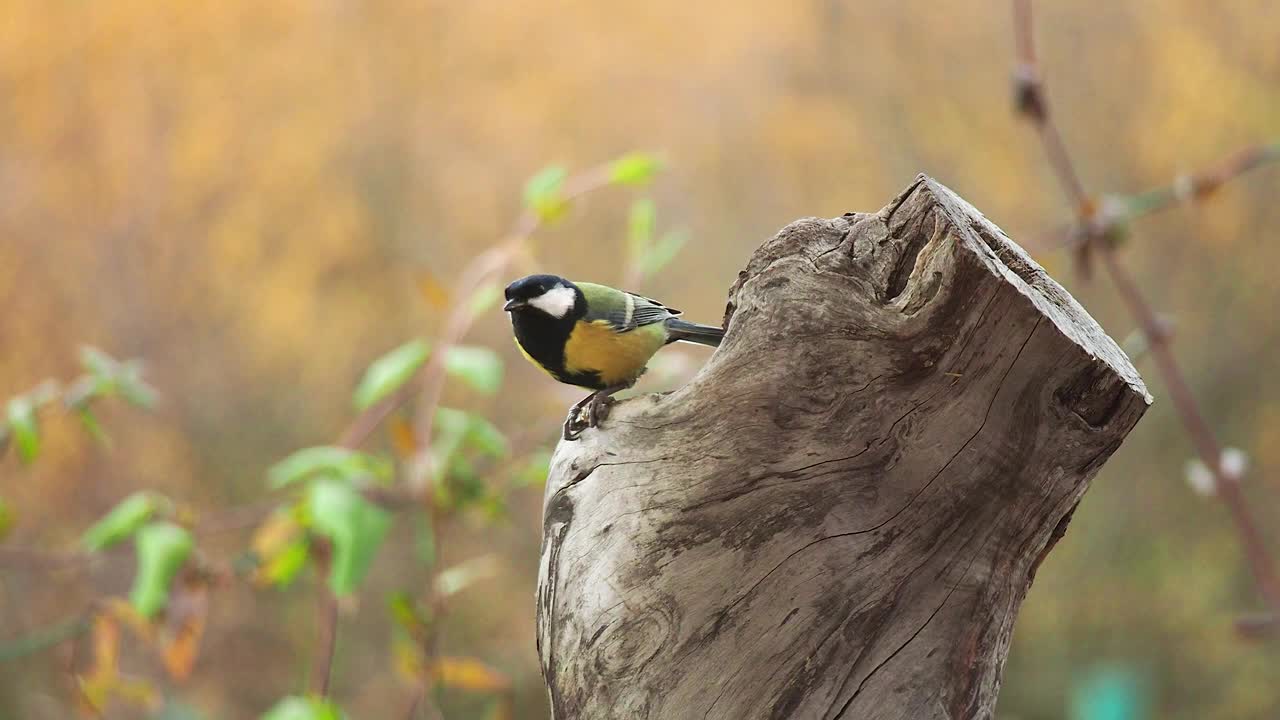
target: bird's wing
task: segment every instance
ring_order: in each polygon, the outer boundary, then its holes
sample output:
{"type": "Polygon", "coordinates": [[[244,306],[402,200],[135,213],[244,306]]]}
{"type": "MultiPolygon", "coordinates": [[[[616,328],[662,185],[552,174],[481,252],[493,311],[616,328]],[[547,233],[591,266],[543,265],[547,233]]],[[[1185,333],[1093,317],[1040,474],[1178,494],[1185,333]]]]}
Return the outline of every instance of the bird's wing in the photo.
{"type": "Polygon", "coordinates": [[[586,321],[605,321],[617,332],[627,332],[641,326],[657,323],[679,315],[680,311],[667,307],[656,301],[642,296],[604,286],[587,283],[577,283],[587,300],[587,308],[586,321]]]}

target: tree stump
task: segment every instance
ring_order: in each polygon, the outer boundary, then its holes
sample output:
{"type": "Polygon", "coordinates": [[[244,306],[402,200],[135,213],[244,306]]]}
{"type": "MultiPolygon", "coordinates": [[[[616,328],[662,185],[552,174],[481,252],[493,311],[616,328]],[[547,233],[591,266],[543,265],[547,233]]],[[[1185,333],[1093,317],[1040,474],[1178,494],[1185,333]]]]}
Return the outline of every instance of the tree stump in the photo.
{"type": "Polygon", "coordinates": [[[691,382],[673,393],[639,397],[618,404],[603,426],[557,448],[547,485],[537,608],[539,654],[556,718],[857,719],[991,718],[1018,608],[1041,561],[1061,535],[1089,482],[1143,414],[1151,400],[1128,358],[1073,298],[981,213],[941,184],[922,176],[879,213],[795,221],[757,250],[729,293],[725,341],[691,382]]]}

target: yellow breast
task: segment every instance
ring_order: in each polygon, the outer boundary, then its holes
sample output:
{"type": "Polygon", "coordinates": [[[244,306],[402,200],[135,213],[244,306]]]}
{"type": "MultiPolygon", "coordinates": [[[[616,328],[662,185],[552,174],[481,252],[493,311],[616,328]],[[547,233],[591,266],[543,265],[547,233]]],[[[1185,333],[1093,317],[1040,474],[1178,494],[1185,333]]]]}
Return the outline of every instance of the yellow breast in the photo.
{"type": "Polygon", "coordinates": [[[626,383],[639,377],[651,357],[666,343],[665,328],[659,323],[640,327],[627,332],[618,333],[605,321],[586,322],[578,321],[565,344],[565,368],[570,372],[596,372],[605,384],[614,385],[626,383]]]}

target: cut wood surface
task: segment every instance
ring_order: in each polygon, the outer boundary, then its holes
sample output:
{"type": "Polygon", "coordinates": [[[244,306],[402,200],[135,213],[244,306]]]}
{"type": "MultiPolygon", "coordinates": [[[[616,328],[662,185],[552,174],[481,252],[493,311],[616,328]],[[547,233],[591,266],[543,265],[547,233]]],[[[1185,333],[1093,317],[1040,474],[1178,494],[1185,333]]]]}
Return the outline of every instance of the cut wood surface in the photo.
{"type": "Polygon", "coordinates": [[[557,447],[547,486],[537,606],[539,654],[557,718],[700,718],[922,719],[991,717],[1017,612],[1040,563],[1061,535],[1089,482],[1150,405],[1150,398],[1131,362],[1076,301],[988,219],[944,186],[923,175],[879,213],[796,221],[758,248],[730,290],[724,343],[684,388],[620,402],[602,426],[557,447]]]}

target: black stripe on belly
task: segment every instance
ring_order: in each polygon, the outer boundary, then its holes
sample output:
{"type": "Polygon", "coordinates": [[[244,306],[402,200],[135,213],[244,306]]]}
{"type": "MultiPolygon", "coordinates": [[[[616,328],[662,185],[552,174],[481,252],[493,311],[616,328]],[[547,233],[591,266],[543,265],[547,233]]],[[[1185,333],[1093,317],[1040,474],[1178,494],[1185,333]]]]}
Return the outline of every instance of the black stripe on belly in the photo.
{"type": "Polygon", "coordinates": [[[567,373],[564,364],[564,348],[577,321],[571,317],[557,319],[535,310],[512,312],[513,329],[517,340],[526,353],[561,382],[592,389],[602,389],[605,387],[597,372],[581,373],[567,373]]]}

